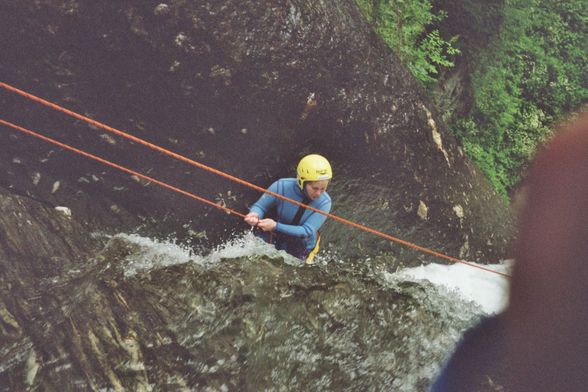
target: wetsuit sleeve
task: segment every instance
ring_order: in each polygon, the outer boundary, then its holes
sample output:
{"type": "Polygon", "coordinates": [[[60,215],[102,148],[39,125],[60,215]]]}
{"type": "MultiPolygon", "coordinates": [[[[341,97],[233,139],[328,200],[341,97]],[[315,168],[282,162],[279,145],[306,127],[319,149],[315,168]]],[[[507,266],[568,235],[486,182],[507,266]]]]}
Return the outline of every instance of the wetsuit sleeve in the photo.
{"type": "MultiPolygon", "coordinates": [[[[317,232],[325,221],[327,217],[324,215],[316,212],[312,212],[308,219],[306,219],[302,225],[289,225],[278,222],[275,230],[281,233],[291,236],[301,238],[309,237],[317,232]]],[[[331,210],[331,200],[327,200],[316,208],[327,213],[331,210]]]]}
{"type": "MultiPolygon", "coordinates": [[[[250,211],[258,214],[260,218],[263,218],[270,208],[271,208],[277,203],[277,199],[275,196],[265,193],[251,206],[250,211]]],[[[278,181],[275,181],[268,189],[268,190],[278,194],[278,181]]]]}

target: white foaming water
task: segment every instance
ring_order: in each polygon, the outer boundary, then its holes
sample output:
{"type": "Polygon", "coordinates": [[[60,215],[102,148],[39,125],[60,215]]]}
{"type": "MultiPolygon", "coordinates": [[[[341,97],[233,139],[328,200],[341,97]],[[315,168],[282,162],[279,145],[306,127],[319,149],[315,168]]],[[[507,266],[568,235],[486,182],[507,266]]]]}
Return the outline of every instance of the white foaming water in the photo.
{"type": "Polygon", "coordinates": [[[257,237],[250,231],[241,236],[232,239],[219,246],[206,256],[207,263],[217,263],[223,259],[247,257],[252,256],[267,256],[273,258],[282,257],[287,264],[299,265],[301,264],[300,260],[290,255],[283,251],[279,251],[272,245],[270,245],[261,239],[257,237]]]}
{"type": "MultiPolygon", "coordinates": [[[[434,284],[439,285],[459,294],[461,297],[479,304],[483,311],[488,314],[498,314],[508,306],[509,281],[506,277],[466,265],[462,264],[446,265],[430,264],[413,268],[407,268],[393,275],[402,280],[418,281],[427,280],[434,284]]],[[[489,265],[479,265],[508,275],[512,269],[513,260],[509,260],[499,264],[489,265]]]]}
{"type": "Polygon", "coordinates": [[[121,233],[110,237],[113,239],[121,239],[134,245],[138,248],[125,258],[128,264],[125,269],[125,276],[131,276],[142,270],[148,270],[154,268],[161,268],[167,266],[186,263],[192,261],[202,264],[203,260],[198,256],[191,255],[189,249],[181,246],[170,240],[165,241],[153,239],[134,234],[129,234],[121,233]]]}
{"type": "MultiPolygon", "coordinates": [[[[140,271],[192,262],[204,266],[215,264],[225,259],[255,256],[267,256],[271,258],[282,257],[285,263],[293,265],[302,265],[299,260],[282,251],[277,250],[249,232],[241,236],[231,239],[205,255],[193,254],[189,248],[177,244],[172,240],[158,240],[144,237],[134,234],[117,234],[111,238],[123,239],[139,248],[126,258],[128,264],[125,270],[125,276],[131,276],[140,271]]],[[[485,313],[492,314],[501,312],[508,304],[509,281],[505,277],[466,265],[460,264],[448,265],[430,264],[413,268],[408,268],[393,274],[385,274],[390,278],[406,281],[428,281],[458,294],[460,297],[478,304],[485,313]]],[[[509,273],[512,267],[512,261],[506,261],[500,264],[488,265],[483,266],[503,273],[509,273]]]]}
{"type": "Polygon", "coordinates": [[[145,237],[135,234],[120,233],[111,237],[113,239],[121,239],[137,247],[125,260],[128,264],[125,269],[125,276],[131,276],[141,271],[160,268],[173,265],[188,263],[194,263],[204,266],[218,263],[224,259],[263,255],[274,258],[282,256],[286,263],[296,265],[301,264],[299,260],[282,251],[277,250],[249,232],[242,236],[234,238],[219,246],[206,255],[193,254],[189,247],[179,245],[173,240],[159,240],[145,237]]]}
{"type": "MultiPolygon", "coordinates": [[[[457,326],[435,336],[420,331],[417,324],[414,333],[405,338],[400,352],[405,352],[405,362],[402,366],[403,371],[394,382],[393,389],[402,392],[414,391],[419,383],[433,379],[441,366],[437,359],[440,352],[450,352],[461,336],[464,320],[472,319],[473,315],[498,313],[506,307],[508,300],[509,281],[505,277],[465,265],[457,264],[449,266],[432,264],[406,269],[395,273],[383,273],[385,280],[393,282],[416,282],[431,288],[431,284],[440,287],[433,293],[441,298],[438,304],[458,318],[457,326]],[[448,302],[456,305],[446,306],[448,302]]],[[[223,262],[223,260],[239,258],[244,262],[253,257],[266,256],[271,259],[282,259],[284,263],[302,267],[303,262],[277,249],[248,232],[226,242],[205,255],[192,254],[190,248],[179,245],[173,240],[158,240],[133,234],[119,234],[110,238],[124,241],[132,245],[132,251],[124,261],[124,276],[132,276],[142,271],[153,270],[179,264],[194,263],[204,267],[210,267],[223,262]]],[[[503,273],[510,273],[512,262],[508,261],[500,264],[484,266],[503,273]]],[[[391,353],[392,359],[397,354],[391,353]]]]}

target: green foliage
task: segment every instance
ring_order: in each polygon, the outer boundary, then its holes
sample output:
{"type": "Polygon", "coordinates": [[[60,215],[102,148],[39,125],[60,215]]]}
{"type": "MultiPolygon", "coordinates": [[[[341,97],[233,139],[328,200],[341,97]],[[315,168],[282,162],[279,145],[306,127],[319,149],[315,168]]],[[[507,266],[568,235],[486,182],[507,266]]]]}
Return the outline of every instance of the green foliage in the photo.
{"type": "Polygon", "coordinates": [[[516,184],[520,179],[528,163],[532,159],[538,145],[544,142],[550,135],[550,129],[542,123],[545,121],[545,115],[536,109],[533,104],[529,104],[521,115],[522,120],[519,125],[502,132],[494,132],[484,129],[471,118],[460,119],[454,125],[454,130],[456,134],[462,141],[465,152],[486,175],[494,187],[500,194],[507,196],[509,188],[516,184]]]}
{"type": "Polygon", "coordinates": [[[452,60],[455,55],[459,54],[459,50],[454,46],[457,36],[447,40],[442,37],[435,25],[443,20],[447,15],[442,12],[434,12],[430,0],[357,0],[359,7],[374,26],[376,30],[386,43],[395,51],[417,79],[426,83],[433,83],[438,75],[440,69],[452,67],[454,64],[452,60]]]}
{"type": "MultiPolygon", "coordinates": [[[[466,152],[485,173],[498,191],[506,196],[509,189],[519,181],[538,146],[550,137],[550,130],[554,123],[582,104],[588,103],[588,0],[509,0],[481,3],[474,0],[462,0],[454,9],[472,21],[472,28],[460,43],[467,42],[476,48],[468,48],[478,54],[470,77],[473,100],[469,114],[450,125],[462,143],[466,152]],[[478,46],[481,41],[486,47],[478,46]]],[[[395,51],[415,76],[424,83],[433,83],[440,71],[453,66],[453,60],[460,52],[455,46],[457,38],[445,39],[439,32],[446,13],[432,9],[432,0],[356,0],[362,11],[388,45],[395,51]]]]}
{"type": "Polygon", "coordinates": [[[456,122],[453,127],[463,144],[466,151],[487,175],[499,191],[504,193],[518,181],[538,145],[550,136],[550,126],[562,116],[588,100],[588,80],[586,73],[588,66],[588,3],[584,0],[571,0],[564,2],[549,0],[510,0],[505,3],[503,23],[499,32],[479,60],[472,77],[475,103],[470,116],[456,122]]]}

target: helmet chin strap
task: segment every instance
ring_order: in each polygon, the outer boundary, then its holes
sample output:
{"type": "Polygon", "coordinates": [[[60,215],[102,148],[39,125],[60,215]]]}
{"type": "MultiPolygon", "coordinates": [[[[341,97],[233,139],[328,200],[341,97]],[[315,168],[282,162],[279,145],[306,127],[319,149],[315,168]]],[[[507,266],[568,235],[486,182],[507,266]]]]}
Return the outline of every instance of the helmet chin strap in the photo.
{"type": "Polygon", "coordinates": [[[310,195],[309,197],[307,190],[306,192],[305,182],[302,182],[303,186],[302,188],[302,192],[304,197],[310,199],[310,195]]]}
{"type": "Polygon", "coordinates": [[[307,196],[307,193],[305,188],[306,182],[307,181],[302,180],[298,180],[298,184],[301,191],[303,195],[303,196],[307,196]]]}

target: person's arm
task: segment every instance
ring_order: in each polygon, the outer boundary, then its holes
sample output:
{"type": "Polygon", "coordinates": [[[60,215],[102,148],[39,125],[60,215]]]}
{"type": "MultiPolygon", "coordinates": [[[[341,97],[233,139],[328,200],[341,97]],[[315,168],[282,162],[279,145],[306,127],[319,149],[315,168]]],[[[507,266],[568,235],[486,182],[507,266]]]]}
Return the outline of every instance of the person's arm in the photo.
{"type": "MultiPolygon", "coordinates": [[[[291,225],[278,222],[275,228],[276,231],[287,235],[302,238],[310,237],[313,233],[316,233],[325,221],[327,217],[324,215],[317,212],[312,212],[309,218],[301,225],[291,225]]],[[[325,200],[325,202],[316,208],[327,213],[331,210],[331,200],[325,200]]]]}
{"type": "MultiPolygon", "coordinates": [[[[250,208],[250,214],[257,214],[258,218],[262,219],[272,206],[274,206],[277,201],[276,197],[268,193],[264,193],[250,208]]],[[[278,181],[275,181],[268,189],[268,190],[278,194],[278,181]]]]}

